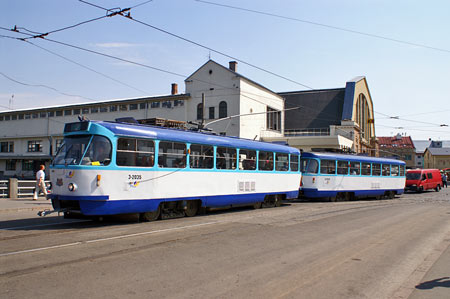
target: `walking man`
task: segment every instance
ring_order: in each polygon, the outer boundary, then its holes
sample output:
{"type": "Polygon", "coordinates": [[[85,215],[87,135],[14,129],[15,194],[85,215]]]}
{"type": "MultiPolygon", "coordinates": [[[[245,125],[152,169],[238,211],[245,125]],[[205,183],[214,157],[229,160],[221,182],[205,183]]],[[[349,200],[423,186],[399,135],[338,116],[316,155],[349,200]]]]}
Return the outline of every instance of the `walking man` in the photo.
{"type": "Polygon", "coordinates": [[[446,189],[447,187],[447,176],[445,172],[443,172],[442,175],[443,187],[445,186],[446,189]]]}
{"type": "Polygon", "coordinates": [[[36,182],[34,195],[33,200],[37,200],[38,199],[39,191],[40,189],[44,194],[46,197],[47,195],[47,191],[45,185],[45,174],[44,169],[45,171],[45,167],[44,165],[40,165],[40,169],[36,174],[36,182]]]}

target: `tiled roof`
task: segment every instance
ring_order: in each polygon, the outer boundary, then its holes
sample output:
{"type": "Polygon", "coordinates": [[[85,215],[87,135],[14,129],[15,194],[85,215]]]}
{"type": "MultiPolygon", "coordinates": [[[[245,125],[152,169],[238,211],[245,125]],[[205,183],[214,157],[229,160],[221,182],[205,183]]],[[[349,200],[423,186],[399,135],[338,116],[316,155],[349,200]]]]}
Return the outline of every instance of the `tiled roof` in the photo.
{"type": "Polygon", "coordinates": [[[414,144],[410,136],[403,137],[392,136],[394,137],[377,137],[379,142],[380,147],[397,148],[415,148],[414,144]]]}

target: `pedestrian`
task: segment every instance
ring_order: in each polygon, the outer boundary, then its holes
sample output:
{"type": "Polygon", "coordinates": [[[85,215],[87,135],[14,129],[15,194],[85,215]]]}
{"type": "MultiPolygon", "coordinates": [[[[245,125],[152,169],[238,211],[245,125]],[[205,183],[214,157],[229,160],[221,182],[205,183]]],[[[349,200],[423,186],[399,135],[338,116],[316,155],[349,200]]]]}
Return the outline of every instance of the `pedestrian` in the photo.
{"type": "Polygon", "coordinates": [[[446,189],[447,187],[447,176],[445,172],[443,172],[442,175],[443,187],[444,185],[446,189]]]}
{"type": "Polygon", "coordinates": [[[40,165],[40,169],[36,174],[36,182],[35,189],[34,193],[33,200],[37,200],[38,199],[39,191],[42,191],[46,197],[47,195],[47,191],[45,185],[45,174],[44,169],[45,171],[45,167],[44,165],[40,165]]]}

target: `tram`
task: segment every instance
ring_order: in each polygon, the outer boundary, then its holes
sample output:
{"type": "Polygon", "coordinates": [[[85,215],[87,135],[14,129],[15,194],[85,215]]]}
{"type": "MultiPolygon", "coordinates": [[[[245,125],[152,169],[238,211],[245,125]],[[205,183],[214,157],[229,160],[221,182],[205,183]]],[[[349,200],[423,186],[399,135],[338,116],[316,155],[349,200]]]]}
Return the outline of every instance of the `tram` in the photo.
{"type": "Polygon", "coordinates": [[[403,194],[406,180],[405,173],[405,162],[400,160],[363,156],[328,153],[319,153],[303,152],[301,159],[302,180],[300,190],[300,196],[308,198],[325,198],[331,201],[337,201],[368,197],[374,197],[378,199],[382,197],[393,198],[397,195],[403,194]]]}
{"type": "Polygon", "coordinates": [[[193,216],[206,208],[227,207],[250,205],[255,208],[280,206],[282,200],[297,198],[301,176],[299,164],[300,160],[300,150],[288,146],[197,132],[121,122],[95,121],[83,121],[66,124],[64,130],[64,142],[55,157],[50,168],[52,188],[51,199],[55,211],[64,212],[65,216],[80,214],[90,216],[139,213],[142,220],[155,220],[161,217],[193,216]]]}

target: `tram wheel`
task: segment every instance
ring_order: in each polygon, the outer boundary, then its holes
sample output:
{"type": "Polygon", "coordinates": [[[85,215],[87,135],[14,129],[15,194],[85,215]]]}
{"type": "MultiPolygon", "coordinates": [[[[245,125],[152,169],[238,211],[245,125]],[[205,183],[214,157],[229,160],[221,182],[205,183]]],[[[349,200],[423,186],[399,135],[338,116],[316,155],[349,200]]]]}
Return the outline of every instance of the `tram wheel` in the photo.
{"type": "Polygon", "coordinates": [[[393,199],[395,196],[395,192],[393,191],[389,191],[387,195],[387,196],[389,199],[393,199]]]}
{"type": "Polygon", "coordinates": [[[253,204],[253,209],[260,209],[262,206],[262,202],[258,202],[253,204]]]}
{"type": "Polygon", "coordinates": [[[280,207],[282,203],[282,195],[280,194],[276,195],[275,196],[275,207],[280,207]]]}
{"type": "Polygon", "coordinates": [[[156,211],[145,212],[140,214],[140,220],[143,221],[153,221],[157,220],[160,216],[160,212],[161,212],[160,206],[159,205],[156,211]]]}
{"type": "Polygon", "coordinates": [[[186,206],[185,214],[187,217],[191,217],[196,215],[198,210],[198,201],[192,200],[191,201],[187,201],[186,206]]]}
{"type": "Polygon", "coordinates": [[[349,196],[348,193],[344,192],[339,192],[336,197],[336,201],[347,201],[349,200],[349,196]]]}

